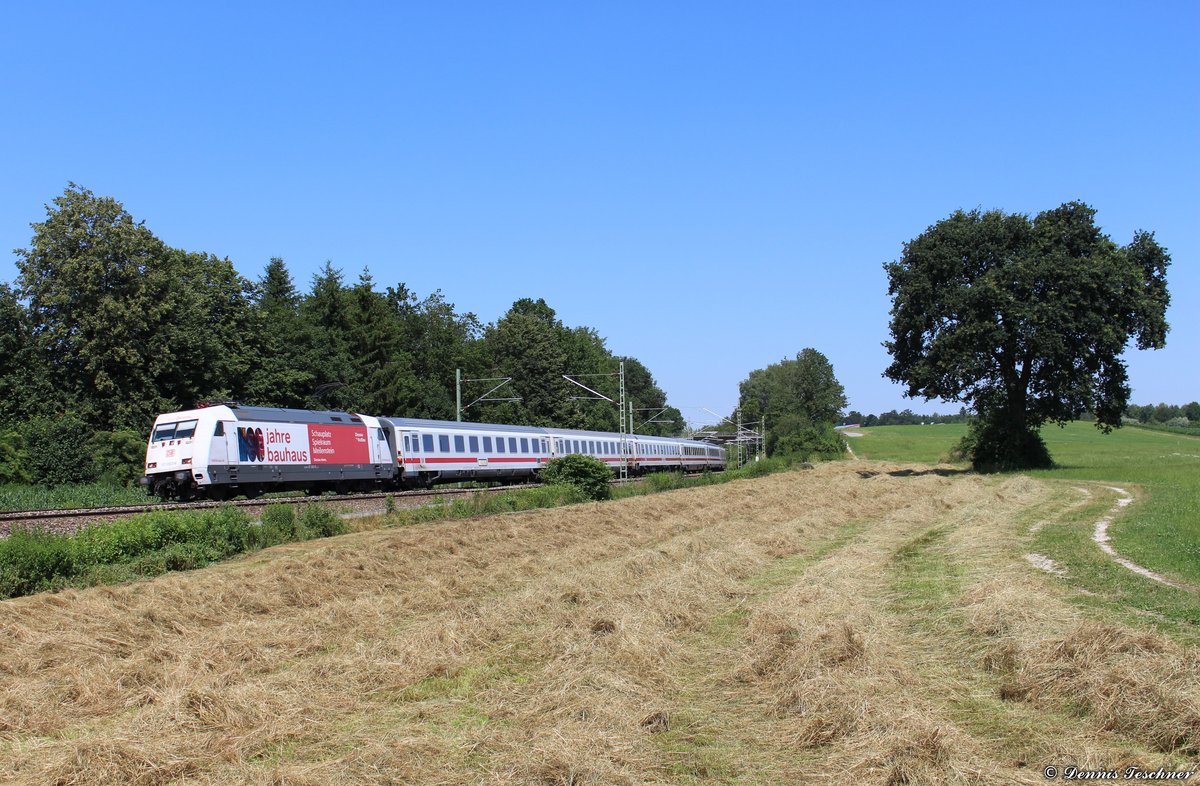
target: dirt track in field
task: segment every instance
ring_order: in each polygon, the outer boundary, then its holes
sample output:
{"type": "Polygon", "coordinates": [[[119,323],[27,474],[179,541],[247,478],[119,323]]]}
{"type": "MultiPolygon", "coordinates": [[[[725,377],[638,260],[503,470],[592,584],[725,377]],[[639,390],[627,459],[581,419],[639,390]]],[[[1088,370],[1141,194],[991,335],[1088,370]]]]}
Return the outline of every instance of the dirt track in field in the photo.
{"type": "Polygon", "coordinates": [[[805,471],[612,503],[370,532],[271,549],[222,566],[133,585],[31,597],[0,603],[0,783],[255,784],[1043,783],[1047,764],[1177,766],[1200,751],[1200,656],[1157,634],[1088,619],[1069,599],[1064,583],[1025,562],[1028,527],[1081,503],[1069,488],[1021,478],[995,479],[864,462],[843,462],[805,471]]]}

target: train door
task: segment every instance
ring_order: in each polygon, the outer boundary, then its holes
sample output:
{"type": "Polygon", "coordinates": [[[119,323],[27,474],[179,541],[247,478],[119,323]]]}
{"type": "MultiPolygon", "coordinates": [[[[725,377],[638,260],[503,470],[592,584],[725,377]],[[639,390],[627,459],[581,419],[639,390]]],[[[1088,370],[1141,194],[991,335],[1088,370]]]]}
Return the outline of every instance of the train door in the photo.
{"type": "Polygon", "coordinates": [[[386,474],[390,479],[391,475],[390,468],[392,464],[391,449],[383,427],[377,425],[368,427],[371,461],[374,468],[374,474],[377,479],[382,478],[386,474]],[[386,464],[388,469],[383,469],[386,464]]]}
{"type": "Polygon", "coordinates": [[[415,431],[407,432],[407,442],[405,451],[406,459],[406,466],[412,471],[417,471],[425,469],[425,452],[422,445],[422,433],[415,431]]]}
{"type": "Polygon", "coordinates": [[[210,442],[209,453],[209,465],[223,466],[229,464],[229,454],[227,434],[235,433],[234,424],[230,422],[219,421],[215,424],[213,436],[210,442]]]}

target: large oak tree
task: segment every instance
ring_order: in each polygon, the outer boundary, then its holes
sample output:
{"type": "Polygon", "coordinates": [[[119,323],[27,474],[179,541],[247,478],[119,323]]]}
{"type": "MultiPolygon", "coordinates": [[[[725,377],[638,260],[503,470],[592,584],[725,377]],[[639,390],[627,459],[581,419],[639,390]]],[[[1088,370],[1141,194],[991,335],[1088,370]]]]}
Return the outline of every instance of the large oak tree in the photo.
{"type": "Polygon", "coordinates": [[[892,303],[889,341],[884,344],[894,358],[884,375],[907,386],[906,396],[966,402],[978,416],[966,445],[977,468],[1005,469],[1047,465],[1051,461],[1037,430],[1046,422],[1062,423],[1092,411],[1100,429],[1118,427],[1130,393],[1126,366],[1120,358],[1131,338],[1139,349],[1162,348],[1168,330],[1166,272],[1170,257],[1149,232],[1138,231],[1129,245],[1119,248],[1094,222],[1095,210],[1084,203],[1070,202],[1032,217],[998,211],[957,211],[906,244],[901,259],[885,265],[892,303]]]}

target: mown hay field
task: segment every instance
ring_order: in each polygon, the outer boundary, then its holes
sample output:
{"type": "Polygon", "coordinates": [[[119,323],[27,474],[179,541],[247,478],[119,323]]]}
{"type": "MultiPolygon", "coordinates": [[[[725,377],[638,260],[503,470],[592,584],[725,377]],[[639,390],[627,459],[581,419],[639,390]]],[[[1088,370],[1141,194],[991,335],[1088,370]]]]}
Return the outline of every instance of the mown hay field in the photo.
{"type": "MultiPolygon", "coordinates": [[[[210,568],[134,584],[33,596],[0,603],[0,782],[64,784],[564,784],[1045,783],[1044,766],[1187,768],[1200,752],[1200,651],[1182,629],[1160,630],[1156,617],[1114,614],[1071,580],[1038,570],[1024,556],[1047,529],[1089,526],[1085,519],[1109,502],[1103,485],[1018,477],[981,477],[945,467],[848,460],[756,479],[604,503],[357,533],[274,548],[210,568]]],[[[1171,589],[1183,604],[1196,602],[1188,590],[1171,589]]]]}
{"type": "MultiPolygon", "coordinates": [[[[1039,479],[1104,482],[1126,488],[1137,497],[1137,505],[1116,522],[1111,535],[1118,550],[1139,563],[1194,584],[1200,584],[1200,437],[1178,432],[1126,427],[1105,435],[1088,422],[1071,422],[1062,427],[1047,424],[1041,432],[1056,465],[1053,469],[1030,472],[1039,479]]],[[[850,441],[858,455],[869,459],[935,462],[944,461],[967,430],[963,423],[931,426],[895,426],[860,429],[861,437],[850,441]]]]}

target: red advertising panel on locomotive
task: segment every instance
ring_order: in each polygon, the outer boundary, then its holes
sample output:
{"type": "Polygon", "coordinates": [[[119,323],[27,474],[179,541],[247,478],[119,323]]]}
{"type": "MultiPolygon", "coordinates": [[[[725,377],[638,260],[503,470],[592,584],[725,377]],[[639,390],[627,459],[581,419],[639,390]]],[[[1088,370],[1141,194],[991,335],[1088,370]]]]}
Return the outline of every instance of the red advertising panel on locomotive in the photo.
{"type": "Polygon", "coordinates": [[[366,427],[357,426],[319,425],[310,425],[308,427],[312,464],[367,464],[371,463],[366,427]]]}

